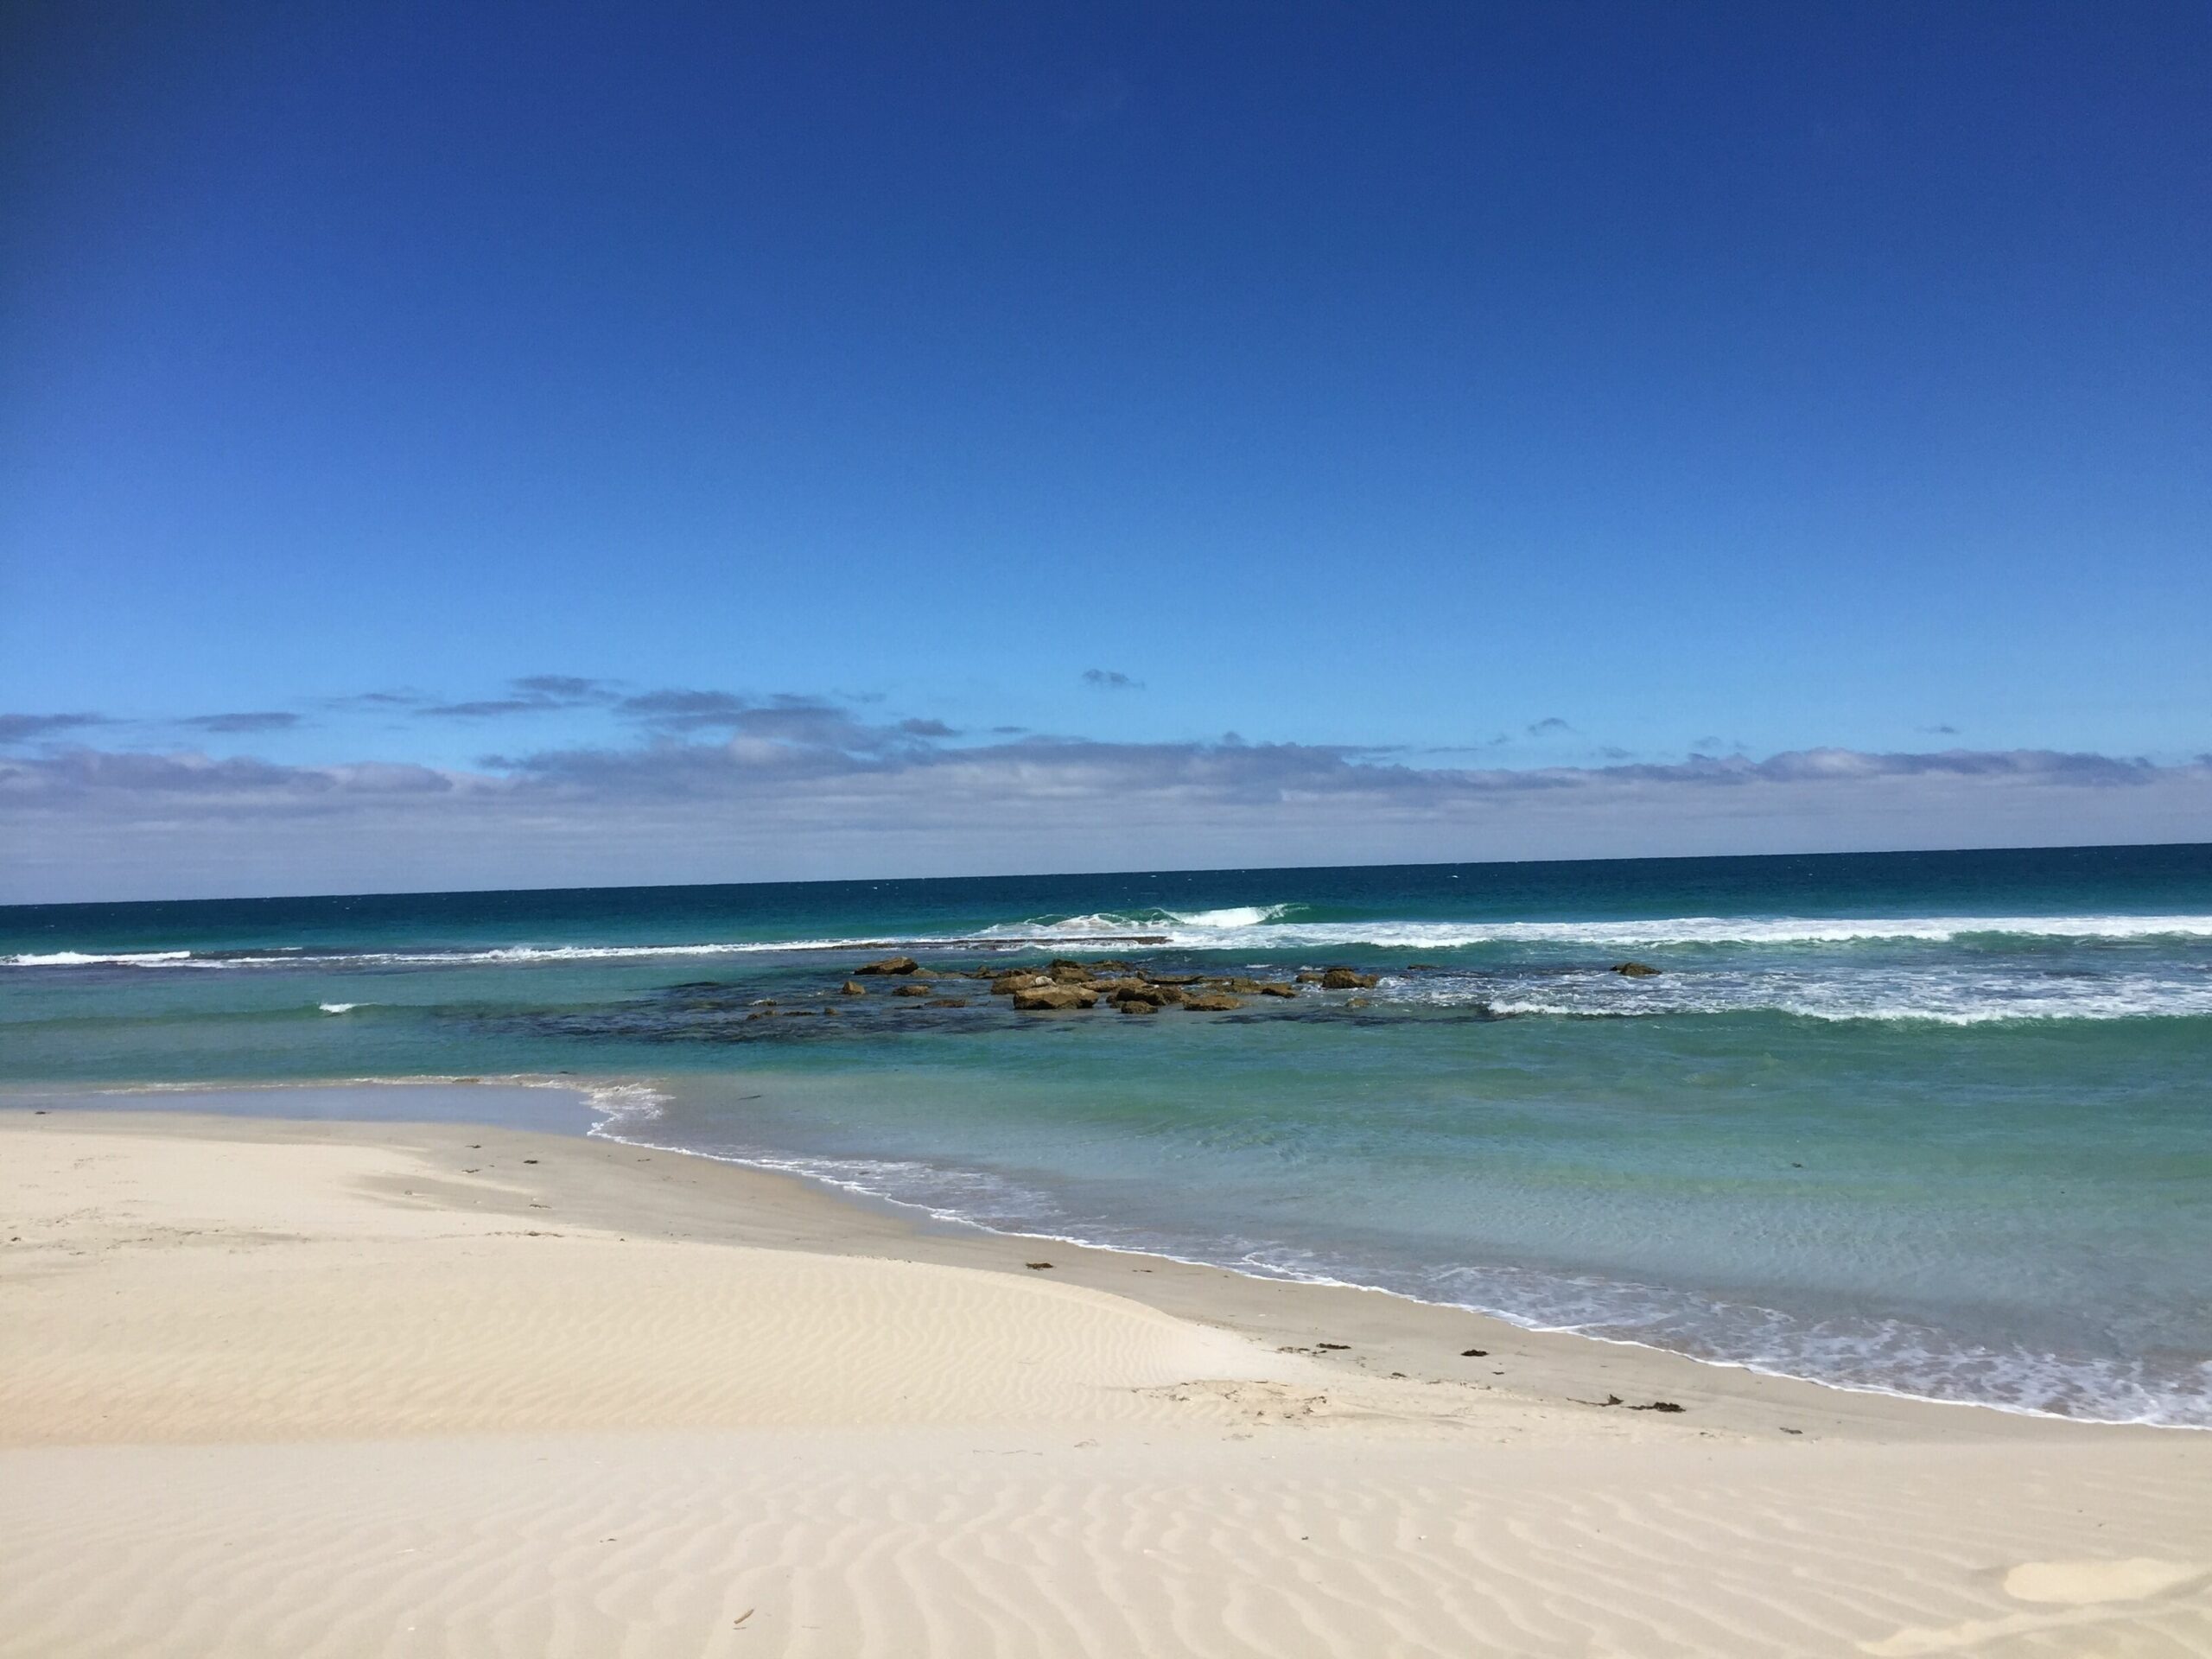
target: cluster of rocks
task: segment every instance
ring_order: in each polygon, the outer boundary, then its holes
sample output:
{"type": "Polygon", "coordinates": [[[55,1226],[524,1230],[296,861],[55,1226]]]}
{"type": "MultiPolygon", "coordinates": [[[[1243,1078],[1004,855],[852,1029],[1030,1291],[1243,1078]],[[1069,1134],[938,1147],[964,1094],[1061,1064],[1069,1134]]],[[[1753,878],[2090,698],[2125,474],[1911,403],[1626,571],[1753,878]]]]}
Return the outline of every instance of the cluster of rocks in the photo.
{"type": "MultiPolygon", "coordinates": [[[[1379,976],[1344,966],[1298,973],[1292,981],[1261,981],[1246,976],[1160,972],[1113,957],[1086,962],[1058,957],[1043,967],[1015,967],[969,970],[932,970],[902,955],[861,965],[842,988],[844,995],[868,995],[863,976],[898,979],[891,995],[931,997],[938,979],[969,978],[988,982],[990,995],[1009,996],[1014,1008],[1026,1013],[1091,1008],[1104,1001],[1127,1015],[1147,1016],[1168,1007],[1202,1012],[1229,1012],[1243,1007],[1248,997],[1294,998],[1305,984],[1332,991],[1371,989],[1379,976]]],[[[964,999],[939,999],[930,1006],[963,1006],[964,999]]],[[[1348,1006],[1364,1006],[1365,998],[1352,998],[1348,1006]]]]}

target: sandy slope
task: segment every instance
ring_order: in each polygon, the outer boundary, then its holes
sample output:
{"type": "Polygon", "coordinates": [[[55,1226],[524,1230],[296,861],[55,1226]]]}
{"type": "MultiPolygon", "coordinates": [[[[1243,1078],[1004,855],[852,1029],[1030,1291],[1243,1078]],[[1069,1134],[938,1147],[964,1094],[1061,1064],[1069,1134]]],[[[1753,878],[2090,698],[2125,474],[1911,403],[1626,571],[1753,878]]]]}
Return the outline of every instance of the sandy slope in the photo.
{"type": "Polygon", "coordinates": [[[0,1119],[0,1655],[998,1655],[2212,1653],[2212,1435],[2083,1428],[1832,1392],[1503,1327],[1367,1294],[1264,1284],[1141,1258],[912,1228],[777,1178],[609,1144],[489,1130],[53,1113],[0,1119]],[[1662,1396],[1681,1414],[1630,1411],[1662,1396]]]}

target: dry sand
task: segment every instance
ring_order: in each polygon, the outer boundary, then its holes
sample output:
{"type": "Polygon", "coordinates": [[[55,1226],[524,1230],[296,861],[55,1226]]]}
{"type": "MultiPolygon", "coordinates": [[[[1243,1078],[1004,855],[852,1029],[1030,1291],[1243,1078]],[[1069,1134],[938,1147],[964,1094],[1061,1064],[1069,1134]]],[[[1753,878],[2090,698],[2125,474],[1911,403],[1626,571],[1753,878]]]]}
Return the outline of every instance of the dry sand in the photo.
{"type": "Polygon", "coordinates": [[[2084,1427],[1838,1392],[1503,1325],[1362,1292],[1268,1283],[1146,1257],[924,1228],[778,1176],[598,1141],[445,1125],[296,1123],[156,1114],[0,1114],[0,1656],[998,1656],[2212,1654],[2212,1435],[2084,1427]]]}

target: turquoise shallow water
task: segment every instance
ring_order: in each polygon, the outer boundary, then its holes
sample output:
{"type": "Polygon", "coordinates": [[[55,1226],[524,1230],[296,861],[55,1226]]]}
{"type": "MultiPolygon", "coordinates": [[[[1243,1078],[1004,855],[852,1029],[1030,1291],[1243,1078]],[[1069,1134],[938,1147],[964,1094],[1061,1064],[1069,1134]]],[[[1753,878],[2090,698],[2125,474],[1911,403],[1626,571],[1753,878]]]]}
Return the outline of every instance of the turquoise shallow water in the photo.
{"type": "Polygon", "coordinates": [[[2212,847],[1249,872],[0,909],[0,1085],[569,1074],[598,1091],[606,1133],[780,1166],[998,1227],[1161,1250],[1265,1273],[1333,1278],[1838,1382],[2088,1417],[2212,1425],[2212,847]],[[1321,993],[1230,1014],[1018,1016],[971,985],[966,1008],[833,995],[846,968],[881,944],[948,967],[1101,953],[1264,976],[1342,961],[1384,976],[1365,1007],[1321,993]],[[1605,971],[1631,956],[1663,971],[1639,981],[1605,971]]]}

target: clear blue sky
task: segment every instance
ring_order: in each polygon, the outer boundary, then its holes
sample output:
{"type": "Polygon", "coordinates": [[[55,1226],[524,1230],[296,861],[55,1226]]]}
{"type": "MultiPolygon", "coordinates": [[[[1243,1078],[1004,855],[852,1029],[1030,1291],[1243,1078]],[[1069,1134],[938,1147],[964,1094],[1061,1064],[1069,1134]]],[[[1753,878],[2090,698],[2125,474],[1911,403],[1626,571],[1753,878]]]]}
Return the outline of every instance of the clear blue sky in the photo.
{"type": "Polygon", "coordinates": [[[29,768],[68,752],[251,757],[287,768],[389,760],[508,779],[527,756],[792,737],[765,723],[656,723],[646,694],[709,690],[751,709],[833,709],[876,737],[800,739],[878,758],[902,721],[933,758],[1032,733],[1120,746],[1338,745],[1421,768],[1667,766],[1704,753],[2064,751],[2195,766],[2212,728],[2212,10],[2201,4],[510,6],[19,5],[5,12],[6,286],[0,292],[0,700],[29,768]],[[597,681],[575,692],[513,688],[536,676],[597,681]]]}

